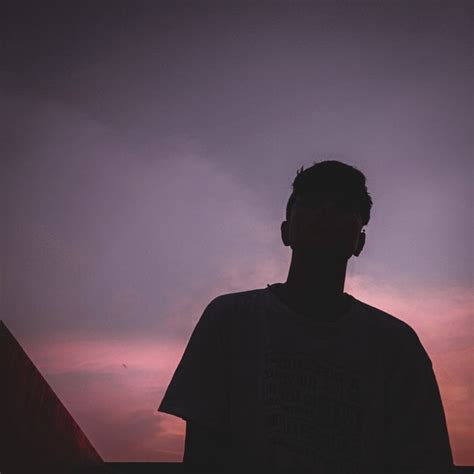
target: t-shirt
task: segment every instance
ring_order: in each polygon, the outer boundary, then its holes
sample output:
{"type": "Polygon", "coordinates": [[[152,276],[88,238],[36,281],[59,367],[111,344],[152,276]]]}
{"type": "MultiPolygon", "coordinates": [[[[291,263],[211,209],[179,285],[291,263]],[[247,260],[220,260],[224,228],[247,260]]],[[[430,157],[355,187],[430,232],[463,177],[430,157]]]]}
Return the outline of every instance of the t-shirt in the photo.
{"type": "Polygon", "coordinates": [[[390,472],[391,468],[419,466],[452,466],[452,456],[442,403],[431,361],[414,330],[405,322],[346,293],[348,308],[337,319],[323,323],[317,318],[295,312],[276,295],[276,283],[263,288],[217,296],[206,307],[194,330],[158,410],[196,423],[219,432],[230,440],[233,466],[252,466],[275,470],[310,470],[315,473],[346,473],[390,472]]]}

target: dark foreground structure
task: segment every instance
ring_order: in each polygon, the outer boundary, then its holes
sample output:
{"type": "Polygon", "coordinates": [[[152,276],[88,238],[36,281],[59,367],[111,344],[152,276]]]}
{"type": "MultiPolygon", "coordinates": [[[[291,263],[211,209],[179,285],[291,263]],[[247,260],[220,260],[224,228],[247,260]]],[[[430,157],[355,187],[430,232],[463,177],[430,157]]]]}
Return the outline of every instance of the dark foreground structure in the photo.
{"type": "Polygon", "coordinates": [[[36,472],[50,468],[65,469],[80,466],[97,466],[104,462],[83,432],[4,323],[0,321],[0,417],[2,421],[0,427],[0,469],[1,473],[17,470],[36,472]]]}
{"type": "MultiPolygon", "coordinates": [[[[0,473],[60,473],[81,474],[172,473],[213,472],[204,468],[198,469],[188,469],[181,463],[132,463],[104,462],[89,440],[4,323],[0,320],[0,473]]],[[[455,467],[453,473],[473,473],[474,466],[455,467]]],[[[248,471],[253,472],[252,466],[248,466],[248,471]]],[[[425,474],[415,472],[409,474],[425,474]]]]}

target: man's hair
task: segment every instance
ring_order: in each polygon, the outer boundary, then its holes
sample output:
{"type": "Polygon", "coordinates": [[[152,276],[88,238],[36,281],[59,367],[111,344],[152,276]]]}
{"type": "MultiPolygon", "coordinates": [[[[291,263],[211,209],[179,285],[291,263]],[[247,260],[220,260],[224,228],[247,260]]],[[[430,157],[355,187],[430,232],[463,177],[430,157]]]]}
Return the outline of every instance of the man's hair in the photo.
{"type": "Polygon", "coordinates": [[[292,185],[293,190],[289,198],[286,208],[286,219],[288,222],[291,211],[297,196],[299,196],[324,191],[331,191],[340,192],[352,203],[358,206],[363,226],[367,225],[370,219],[370,213],[372,206],[372,200],[370,194],[367,189],[365,175],[356,168],[347,164],[334,160],[328,160],[326,161],[316,162],[310,167],[305,170],[303,165],[298,171],[292,185]]]}

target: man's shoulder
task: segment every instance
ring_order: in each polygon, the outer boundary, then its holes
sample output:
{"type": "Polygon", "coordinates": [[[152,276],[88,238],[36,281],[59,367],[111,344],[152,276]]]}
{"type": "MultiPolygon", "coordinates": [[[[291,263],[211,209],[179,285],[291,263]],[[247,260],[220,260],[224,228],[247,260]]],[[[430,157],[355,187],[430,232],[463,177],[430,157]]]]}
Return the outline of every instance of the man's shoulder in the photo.
{"type": "Polygon", "coordinates": [[[216,307],[222,308],[235,307],[242,304],[254,303],[262,298],[264,292],[264,288],[256,288],[258,289],[253,289],[235,292],[223,293],[218,295],[212,299],[210,303],[216,307]]]}
{"type": "Polygon", "coordinates": [[[375,328],[374,334],[378,338],[386,353],[391,354],[393,359],[400,359],[405,354],[406,359],[411,361],[418,360],[422,361],[427,364],[431,365],[431,359],[425,349],[415,329],[408,323],[391,314],[380,309],[362,302],[358,301],[361,313],[364,313],[366,318],[370,319],[375,328]]]}
{"type": "Polygon", "coordinates": [[[375,327],[380,331],[387,334],[403,336],[410,338],[417,338],[416,332],[410,324],[396,316],[381,309],[364,302],[360,300],[356,299],[357,303],[357,313],[366,323],[375,327]]]}
{"type": "Polygon", "coordinates": [[[251,290],[223,293],[216,296],[210,301],[205,310],[205,315],[212,320],[217,321],[221,324],[235,326],[244,326],[252,321],[256,321],[259,319],[255,316],[260,313],[264,296],[263,289],[251,289],[251,290]]]}

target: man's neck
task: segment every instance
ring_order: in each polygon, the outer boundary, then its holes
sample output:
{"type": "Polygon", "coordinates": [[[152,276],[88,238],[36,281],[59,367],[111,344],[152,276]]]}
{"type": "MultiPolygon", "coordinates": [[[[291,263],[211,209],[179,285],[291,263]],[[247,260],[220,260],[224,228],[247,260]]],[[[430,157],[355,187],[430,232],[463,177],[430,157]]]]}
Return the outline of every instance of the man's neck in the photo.
{"type": "Polygon", "coordinates": [[[287,280],[280,288],[280,295],[284,300],[286,304],[297,312],[317,318],[330,319],[338,316],[346,311],[348,302],[344,295],[344,289],[347,261],[339,262],[330,262],[304,257],[293,252],[292,259],[287,280]]]}

